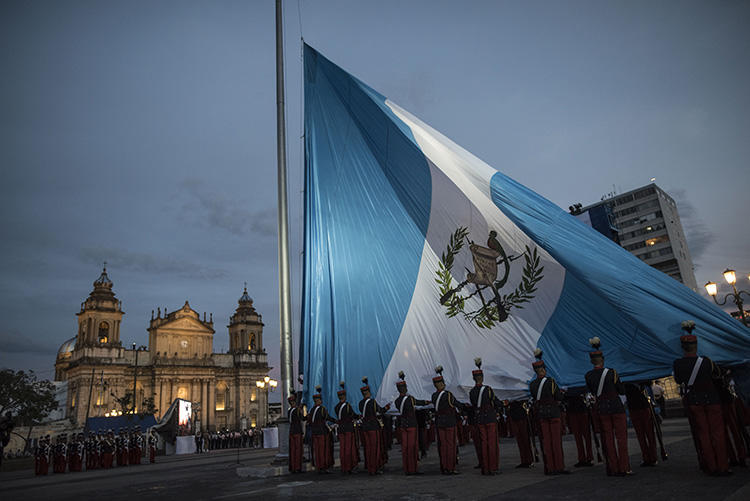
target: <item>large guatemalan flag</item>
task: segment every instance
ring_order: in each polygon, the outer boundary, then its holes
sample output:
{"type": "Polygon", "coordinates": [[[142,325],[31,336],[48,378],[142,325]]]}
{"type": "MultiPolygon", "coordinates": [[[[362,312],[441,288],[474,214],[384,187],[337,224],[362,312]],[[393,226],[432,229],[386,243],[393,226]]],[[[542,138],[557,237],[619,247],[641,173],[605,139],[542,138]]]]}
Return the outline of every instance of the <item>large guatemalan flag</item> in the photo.
{"type": "Polygon", "coordinates": [[[472,384],[473,358],[482,357],[485,381],[506,398],[526,395],[534,348],[543,348],[549,372],[564,386],[583,386],[585,372],[590,369],[588,337],[600,336],[607,365],[616,368],[624,379],[660,377],[671,373],[672,361],[680,355],[680,321],[695,320],[700,352],[719,362],[738,363],[750,358],[750,334],[737,321],[677,281],[652,268],[544,198],[502,174],[346,72],[306,45],[304,49],[306,182],[304,280],[300,372],[304,374],[306,399],[315,385],[322,384],[325,405],[333,406],[340,379],[346,381],[352,401],[358,398],[361,377],[367,376],[381,404],[395,399],[397,372],[404,370],[411,394],[426,398],[433,391],[434,366],[442,364],[447,385],[463,401],[472,384]]]}

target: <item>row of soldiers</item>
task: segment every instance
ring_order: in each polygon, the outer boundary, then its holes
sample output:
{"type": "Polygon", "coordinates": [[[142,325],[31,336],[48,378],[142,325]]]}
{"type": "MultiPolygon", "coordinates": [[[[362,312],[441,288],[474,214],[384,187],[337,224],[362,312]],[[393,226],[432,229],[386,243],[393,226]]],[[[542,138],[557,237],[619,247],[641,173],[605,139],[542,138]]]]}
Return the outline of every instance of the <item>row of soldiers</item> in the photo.
{"type": "MultiPolygon", "coordinates": [[[[490,386],[484,385],[480,359],[475,359],[476,370],[471,371],[475,384],[469,393],[469,403],[460,403],[446,387],[442,367],[437,367],[433,383],[436,390],[428,401],[409,395],[404,373],[400,372],[396,385],[399,395],[392,404],[380,406],[372,396],[367,378],[363,378],[362,397],[356,409],[348,402],[344,382],[338,392],[339,402],[330,415],[322,403],[322,388],[318,386],[309,413],[302,407],[300,395],[290,391],[289,469],[293,472],[302,472],[303,442],[303,421],[310,427],[312,439],[311,456],[318,473],[328,472],[334,464],[331,428],[327,424],[333,422],[340,444],[341,472],[351,473],[360,461],[360,444],[363,448],[365,468],[371,475],[381,473],[387,461],[388,430],[383,425],[384,418],[393,413],[397,414],[396,426],[400,437],[403,471],[408,475],[418,474],[420,432],[417,417],[419,408],[430,405],[433,409],[441,473],[457,474],[458,444],[466,415],[482,475],[493,475],[499,472],[499,438],[509,431],[515,436],[521,461],[517,468],[530,468],[539,457],[535,439],[539,440],[545,475],[569,474],[564,464],[562,441],[565,419],[574,436],[578,454],[577,467],[593,466],[594,462],[591,440],[592,432],[599,462],[603,451],[607,476],[628,476],[633,474],[629,461],[626,406],[642,452],[641,467],[651,467],[668,458],[646,383],[623,383],[614,369],[605,367],[600,339],[590,339],[593,350],[588,354],[593,367],[585,376],[586,390],[564,392],[548,373],[540,349],[535,350],[536,361],[531,365],[537,377],[529,385],[530,399],[500,401],[490,386]]],[[[679,339],[685,355],[674,362],[674,378],[681,387],[701,469],[709,475],[730,475],[729,462],[745,467],[748,438],[739,409],[743,406],[721,379],[718,367],[706,357],[697,357],[697,338],[689,332],[679,339]]]]}
{"type": "Polygon", "coordinates": [[[85,470],[106,469],[112,468],[115,464],[119,466],[136,465],[140,464],[144,453],[144,444],[148,444],[148,458],[151,463],[155,462],[157,438],[153,432],[148,433],[145,440],[139,425],[130,429],[120,428],[117,436],[111,429],[106,432],[89,432],[87,439],[83,433],[72,434],[70,442],[66,433],[61,434],[56,437],[56,443],[52,444],[49,434],[39,440],[35,453],[35,475],[48,475],[50,463],[54,473],[82,472],[85,464],[85,470]]]}

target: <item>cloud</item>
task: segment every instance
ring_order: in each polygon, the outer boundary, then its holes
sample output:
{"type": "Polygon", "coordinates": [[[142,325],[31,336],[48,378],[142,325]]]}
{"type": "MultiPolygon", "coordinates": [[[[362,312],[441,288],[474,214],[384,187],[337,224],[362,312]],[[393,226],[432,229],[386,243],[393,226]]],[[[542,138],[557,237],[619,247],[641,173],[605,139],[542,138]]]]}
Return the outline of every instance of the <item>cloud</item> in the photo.
{"type": "Polygon", "coordinates": [[[697,265],[698,260],[703,256],[710,245],[716,239],[714,234],[700,217],[684,189],[676,189],[669,192],[675,200],[679,211],[680,218],[688,245],[694,264],[697,265]]]}
{"type": "Polygon", "coordinates": [[[216,193],[209,191],[205,184],[194,178],[184,179],[181,185],[189,196],[189,201],[184,202],[183,209],[184,214],[191,213],[198,217],[197,221],[201,226],[222,229],[234,235],[248,236],[275,237],[277,233],[276,210],[271,208],[253,211],[243,206],[241,202],[228,200],[216,193]]]}
{"type": "Polygon", "coordinates": [[[39,343],[25,336],[4,332],[0,334],[0,344],[2,345],[4,353],[14,353],[19,354],[26,353],[47,354],[56,352],[58,347],[47,344],[39,343]]]}
{"type": "Polygon", "coordinates": [[[153,275],[168,275],[186,278],[203,279],[219,279],[228,277],[228,273],[222,269],[207,267],[169,256],[165,257],[113,248],[96,247],[98,248],[84,248],[80,253],[80,257],[85,263],[94,262],[99,263],[105,260],[113,267],[124,270],[128,270],[153,275]]]}

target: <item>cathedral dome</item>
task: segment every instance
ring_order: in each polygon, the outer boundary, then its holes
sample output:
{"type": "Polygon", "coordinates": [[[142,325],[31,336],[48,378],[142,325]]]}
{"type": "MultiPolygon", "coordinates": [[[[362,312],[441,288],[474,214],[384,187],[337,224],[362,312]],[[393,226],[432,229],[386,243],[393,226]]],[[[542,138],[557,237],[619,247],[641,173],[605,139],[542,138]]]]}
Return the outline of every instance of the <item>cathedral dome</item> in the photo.
{"type": "Polygon", "coordinates": [[[247,304],[252,305],[253,301],[253,300],[248,294],[246,286],[245,286],[243,294],[238,301],[239,305],[247,304]]]}
{"type": "Polygon", "coordinates": [[[76,337],[73,337],[62,344],[59,349],[57,355],[57,359],[70,357],[75,347],[76,341],[76,337]]]}
{"type": "Polygon", "coordinates": [[[95,280],[93,284],[95,289],[102,288],[111,289],[113,285],[112,281],[109,278],[106,271],[106,266],[104,266],[101,275],[95,280]]]}

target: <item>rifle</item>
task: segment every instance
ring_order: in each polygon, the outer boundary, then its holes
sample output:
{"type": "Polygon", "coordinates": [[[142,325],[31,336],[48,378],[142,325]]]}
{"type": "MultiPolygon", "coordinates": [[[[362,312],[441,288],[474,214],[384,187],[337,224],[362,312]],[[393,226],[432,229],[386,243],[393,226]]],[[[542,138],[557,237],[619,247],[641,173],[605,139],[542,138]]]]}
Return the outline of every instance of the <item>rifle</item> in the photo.
{"type": "Polygon", "coordinates": [[[599,438],[596,432],[596,429],[594,425],[593,417],[591,409],[589,405],[587,405],[587,411],[590,430],[593,435],[595,447],[596,448],[597,460],[600,464],[602,462],[602,458],[600,450],[600,445],[599,438]]]}
{"type": "Polygon", "coordinates": [[[538,450],[536,445],[534,427],[531,418],[530,409],[528,409],[526,404],[523,405],[526,407],[526,417],[527,417],[526,421],[527,427],[529,431],[529,438],[531,445],[533,449],[535,463],[539,463],[539,455],[538,450]]]}
{"type": "MultiPolygon", "coordinates": [[[[541,427],[540,429],[540,433],[537,437],[539,442],[539,447],[542,452],[542,458],[544,465],[544,469],[545,473],[548,473],[547,466],[546,456],[546,452],[544,448],[541,433],[541,427]]],[[[535,433],[535,429],[534,424],[536,416],[533,413],[533,407],[532,407],[529,414],[531,421],[532,433],[536,434],[535,433]]],[[[534,444],[534,449],[536,453],[537,450],[536,445],[534,440],[532,438],[532,444],[534,444]]]]}
{"type": "Polygon", "coordinates": [[[654,411],[652,402],[650,397],[647,396],[649,407],[651,417],[654,424],[657,439],[659,443],[662,461],[668,460],[668,455],[665,449],[663,440],[663,436],[662,432],[661,425],[657,419],[654,411]]]}

